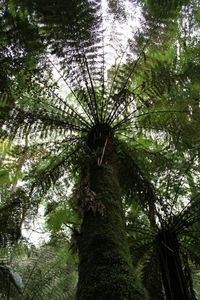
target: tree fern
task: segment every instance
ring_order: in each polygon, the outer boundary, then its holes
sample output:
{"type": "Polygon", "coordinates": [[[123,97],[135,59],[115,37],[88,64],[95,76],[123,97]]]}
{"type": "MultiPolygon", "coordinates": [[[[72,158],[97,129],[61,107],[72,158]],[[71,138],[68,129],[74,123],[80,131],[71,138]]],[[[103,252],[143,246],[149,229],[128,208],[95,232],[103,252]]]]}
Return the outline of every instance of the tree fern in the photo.
{"type": "MultiPolygon", "coordinates": [[[[27,185],[39,190],[45,192],[66,172],[78,174],[80,179],[80,190],[77,204],[81,212],[81,220],[80,239],[77,244],[79,252],[79,280],[76,298],[82,300],[90,298],[105,299],[141,298],[141,292],[136,283],[125,228],[120,185],[120,166],[127,159],[126,167],[130,163],[132,167],[127,169],[133,178],[132,184],[121,179],[124,195],[132,194],[143,204],[151,222],[159,235],[166,221],[162,221],[162,213],[166,218],[169,226],[174,226],[169,214],[173,211],[173,205],[180,193],[181,179],[176,186],[167,178],[167,188],[159,182],[166,179],[170,165],[175,177],[180,176],[185,155],[189,160],[191,165],[196,154],[186,145],[184,131],[192,129],[190,102],[187,91],[190,86],[190,79],[183,67],[177,51],[172,52],[168,49],[164,52],[161,44],[169,33],[169,27],[158,22],[151,29],[147,28],[142,38],[139,34],[134,45],[130,42],[124,50],[123,58],[118,58],[110,69],[106,64],[104,33],[91,25],[89,36],[84,34],[90,22],[74,7],[75,20],[60,22],[56,14],[59,9],[59,1],[53,2],[49,10],[47,1],[42,6],[36,1],[29,5],[24,2],[20,4],[13,1],[19,11],[28,10],[32,21],[37,22],[40,35],[49,46],[43,54],[38,65],[44,69],[38,74],[31,76],[30,86],[24,86],[20,92],[14,85],[12,90],[15,97],[14,105],[4,119],[2,130],[17,143],[26,142],[26,148],[35,146],[44,150],[49,156],[41,155],[38,166],[29,169],[31,177],[27,177],[27,185]],[[143,175],[141,165],[146,171],[153,160],[153,167],[146,177],[152,176],[153,183],[159,177],[158,184],[161,196],[157,197],[151,183],[143,175]],[[124,142],[134,147],[134,160],[122,150],[124,142]],[[168,164],[157,165],[155,160],[168,150],[167,158],[168,164]],[[174,166],[169,164],[171,152],[178,149],[182,150],[175,155],[174,166]],[[67,91],[59,92],[59,82],[65,83],[67,91]],[[160,206],[170,198],[170,207],[160,206]],[[78,31],[72,33],[68,31],[70,25],[78,31]],[[175,124],[179,124],[180,139],[175,128],[175,124]],[[158,29],[162,33],[161,38],[157,40],[158,29]],[[59,77],[55,80],[53,74],[56,70],[59,77]],[[181,100],[183,96],[185,100],[183,108],[181,100]],[[137,151],[136,145],[144,145],[137,151]],[[156,223],[161,222],[160,228],[156,223]]],[[[68,15],[67,5],[62,4],[61,19],[68,15]]],[[[181,28],[176,27],[170,41],[175,46],[174,32],[181,36],[181,28]]],[[[96,4],[91,2],[92,15],[96,10],[96,4]]],[[[189,196],[187,187],[181,191],[189,196]]],[[[186,168],[183,176],[188,173],[186,168]]],[[[181,55],[186,50],[181,49],[181,55]]],[[[179,5],[175,5],[176,11],[179,5]]]]}

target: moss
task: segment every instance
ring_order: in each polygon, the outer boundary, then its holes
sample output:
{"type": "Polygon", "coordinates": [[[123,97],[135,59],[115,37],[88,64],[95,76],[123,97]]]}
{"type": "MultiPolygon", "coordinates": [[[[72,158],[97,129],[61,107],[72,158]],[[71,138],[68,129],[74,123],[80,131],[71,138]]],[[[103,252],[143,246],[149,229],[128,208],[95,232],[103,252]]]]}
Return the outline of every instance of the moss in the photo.
{"type": "Polygon", "coordinates": [[[100,167],[94,164],[90,164],[90,188],[96,193],[96,201],[101,202],[105,207],[105,215],[95,214],[91,211],[86,211],[83,218],[81,229],[81,239],[79,247],[79,280],[77,294],[77,300],[87,300],[91,299],[98,300],[122,300],[141,299],[141,295],[136,286],[125,229],[125,225],[122,205],[120,197],[120,190],[118,181],[115,170],[113,170],[113,165],[105,164],[100,167]]]}

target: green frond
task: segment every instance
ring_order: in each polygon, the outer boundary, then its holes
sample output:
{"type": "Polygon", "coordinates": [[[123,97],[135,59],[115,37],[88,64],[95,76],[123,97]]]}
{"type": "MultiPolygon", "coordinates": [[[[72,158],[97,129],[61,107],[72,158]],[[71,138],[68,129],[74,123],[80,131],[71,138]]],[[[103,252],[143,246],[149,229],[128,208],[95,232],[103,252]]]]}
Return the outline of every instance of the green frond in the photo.
{"type": "Polygon", "coordinates": [[[55,155],[44,158],[34,167],[33,167],[28,176],[30,180],[29,186],[30,184],[31,194],[32,192],[38,196],[38,192],[41,195],[46,193],[51,187],[55,186],[56,182],[66,173],[70,174],[70,166],[73,161],[78,154],[81,146],[79,146],[72,144],[62,148],[62,152],[58,153],[55,155]]]}
{"type": "Polygon", "coordinates": [[[25,251],[23,251],[23,247],[17,247],[10,249],[9,258],[13,257],[7,261],[7,265],[1,265],[2,268],[10,270],[13,277],[9,279],[5,277],[0,282],[1,286],[4,283],[9,283],[8,285],[4,285],[4,289],[1,288],[0,295],[6,297],[9,295],[15,299],[27,299],[27,297],[34,299],[41,299],[46,300],[52,297],[55,299],[74,299],[75,290],[77,278],[76,262],[73,256],[63,246],[57,247],[47,246],[43,247],[38,250],[29,248],[25,251]],[[13,282],[18,284],[18,288],[20,283],[20,288],[17,289],[13,286],[13,282]],[[17,277],[19,281],[16,281],[17,277]]]}
{"type": "Polygon", "coordinates": [[[24,190],[19,188],[16,191],[12,192],[7,191],[5,195],[1,200],[0,207],[0,243],[1,247],[5,247],[7,245],[12,244],[16,241],[17,241],[22,237],[21,230],[22,223],[24,220],[25,214],[27,210],[30,206],[30,202],[24,190]]]}
{"type": "Polygon", "coordinates": [[[156,202],[159,203],[159,198],[150,181],[145,176],[139,166],[133,151],[128,148],[125,144],[120,142],[119,154],[120,156],[120,182],[122,187],[125,194],[131,201],[138,200],[144,208],[153,209],[154,211],[154,206],[156,202]]]}
{"type": "Polygon", "coordinates": [[[189,4],[187,3],[190,1],[186,0],[163,0],[165,1],[159,0],[155,1],[151,0],[145,0],[144,3],[145,7],[149,13],[153,15],[156,19],[164,21],[164,20],[172,18],[176,18],[178,15],[179,11],[183,5],[189,4]]]}

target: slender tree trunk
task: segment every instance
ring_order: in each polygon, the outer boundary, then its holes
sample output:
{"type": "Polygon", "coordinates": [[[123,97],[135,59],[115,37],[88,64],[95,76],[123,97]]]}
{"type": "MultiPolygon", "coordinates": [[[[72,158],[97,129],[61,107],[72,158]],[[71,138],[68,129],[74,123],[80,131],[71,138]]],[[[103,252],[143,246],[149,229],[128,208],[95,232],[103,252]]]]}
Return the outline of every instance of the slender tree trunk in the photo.
{"type": "Polygon", "coordinates": [[[163,283],[167,300],[191,300],[190,294],[188,288],[188,284],[186,280],[185,275],[183,271],[182,264],[179,251],[179,246],[177,238],[175,233],[171,230],[161,230],[158,236],[158,250],[160,259],[160,263],[162,275],[163,283]]]}
{"type": "Polygon", "coordinates": [[[112,137],[106,143],[106,149],[102,147],[102,151],[100,155],[99,164],[93,160],[90,163],[87,171],[88,175],[82,180],[88,183],[89,189],[85,186],[87,192],[83,199],[81,199],[83,212],[83,217],[80,235],[79,248],[79,279],[76,300],[122,300],[141,299],[138,292],[135,287],[136,286],[133,273],[131,259],[126,235],[123,211],[120,195],[120,191],[117,173],[116,159],[115,157],[112,137]]]}

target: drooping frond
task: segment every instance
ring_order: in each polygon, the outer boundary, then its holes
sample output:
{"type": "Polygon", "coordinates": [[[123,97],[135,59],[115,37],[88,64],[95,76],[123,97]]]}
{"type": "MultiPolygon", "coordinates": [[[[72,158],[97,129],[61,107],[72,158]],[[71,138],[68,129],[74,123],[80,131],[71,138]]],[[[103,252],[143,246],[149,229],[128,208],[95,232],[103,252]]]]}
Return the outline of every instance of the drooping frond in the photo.
{"type": "Polygon", "coordinates": [[[31,297],[31,299],[48,299],[52,297],[55,299],[66,299],[66,295],[68,299],[74,299],[75,288],[77,279],[76,261],[72,255],[63,246],[50,245],[40,249],[31,248],[26,245],[20,244],[13,247],[8,251],[1,252],[0,277],[0,284],[1,288],[0,293],[1,297],[14,297],[14,299],[27,299],[27,297],[31,297]]]}
{"type": "Polygon", "coordinates": [[[4,247],[8,245],[12,245],[15,241],[18,241],[21,237],[22,236],[21,231],[22,222],[24,221],[25,215],[28,209],[31,205],[29,200],[24,190],[19,188],[16,191],[12,192],[7,191],[6,195],[1,195],[2,199],[1,198],[0,211],[0,247],[4,247]]]}
{"type": "Polygon", "coordinates": [[[66,146],[62,145],[62,150],[54,155],[50,156],[42,157],[42,159],[33,166],[27,176],[28,180],[28,184],[30,192],[30,195],[32,195],[33,199],[38,196],[48,191],[52,187],[56,184],[56,182],[60,179],[67,173],[68,177],[71,172],[70,165],[75,162],[76,158],[79,154],[79,152],[82,147],[82,142],[77,144],[77,141],[72,139],[72,141],[67,141],[66,146]]]}

